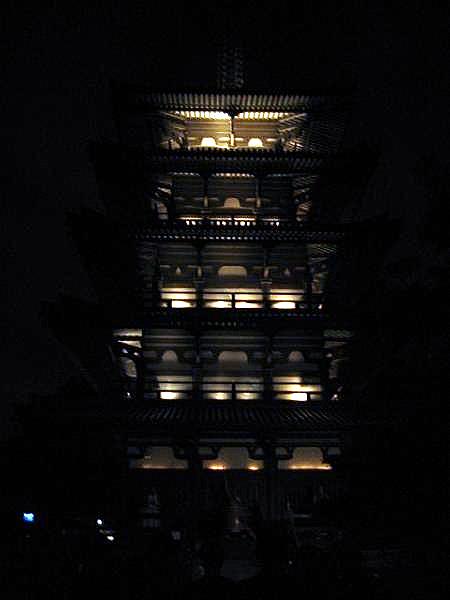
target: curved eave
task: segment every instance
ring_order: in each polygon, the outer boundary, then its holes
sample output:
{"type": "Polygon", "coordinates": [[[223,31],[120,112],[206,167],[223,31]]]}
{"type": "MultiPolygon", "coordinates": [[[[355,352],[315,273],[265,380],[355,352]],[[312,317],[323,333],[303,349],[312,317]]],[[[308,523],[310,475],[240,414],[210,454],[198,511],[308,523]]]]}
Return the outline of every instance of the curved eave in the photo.
{"type": "Polygon", "coordinates": [[[237,241],[241,242],[252,241],[294,242],[316,243],[323,242],[332,244],[347,241],[352,233],[349,227],[337,227],[333,228],[319,227],[302,227],[256,228],[252,229],[233,227],[200,227],[194,228],[186,226],[163,226],[143,228],[135,234],[138,240],[179,241],[237,241]]]}
{"type": "Polygon", "coordinates": [[[273,174],[312,173],[343,168],[354,163],[356,157],[347,157],[335,154],[323,154],[291,151],[279,152],[268,149],[249,149],[194,148],[186,150],[131,150],[124,155],[143,161],[144,165],[157,171],[172,172],[199,172],[204,171],[212,173],[260,173],[273,174]]]}
{"type": "Polygon", "coordinates": [[[347,92],[340,93],[332,92],[301,93],[297,92],[271,93],[252,91],[243,92],[239,91],[226,92],[216,91],[153,91],[143,86],[120,84],[113,84],[113,95],[116,106],[129,112],[140,112],[160,110],[174,111],[181,110],[203,110],[227,112],[263,111],[286,112],[297,112],[326,109],[350,105],[351,97],[347,92]]]}
{"type": "Polygon", "coordinates": [[[191,432],[207,432],[214,433],[237,432],[258,435],[265,431],[273,435],[279,432],[284,434],[289,433],[296,435],[323,435],[340,432],[354,428],[357,424],[355,419],[342,409],[331,407],[298,406],[288,403],[246,405],[226,403],[209,403],[202,405],[166,403],[152,406],[130,406],[123,415],[117,415],[126,425],[129,430],[153,432],[160,431],[181,432],[185,430],[191,432]]]}
{"type": "Polygon", "coordinates": [[[110,173],[114,170],[123,168],[143,173],[204,174],[237,173],[269,175],[290,175],[345,171],[348,177],[356,176],[373,168],[374,158],[371,153],[356,152],[343,154],[288,151],[278,151],[267,149],[242,149],[196,148],[184,150],[170,150],[154,148],[127,147],[116,144],[99,144],[92,144],[92,158],[97,167],[103,167],[104,173],[110,173]]]}
{"type": "Polygon", "coordinates": [[[184,309],[164,308],[159,308],[148,311],[143,319],[139,319],[135,327],[156,327],[189,329],[208,328],[234,330],[241,328],[263,330],[275,333],[282,327],[291,327],[311,329],[349,328],[352,324],[350,315],[333,315],[325,314],[321,311],[302,312],[287,310],[240,309],[188,308],[184,309]]]}

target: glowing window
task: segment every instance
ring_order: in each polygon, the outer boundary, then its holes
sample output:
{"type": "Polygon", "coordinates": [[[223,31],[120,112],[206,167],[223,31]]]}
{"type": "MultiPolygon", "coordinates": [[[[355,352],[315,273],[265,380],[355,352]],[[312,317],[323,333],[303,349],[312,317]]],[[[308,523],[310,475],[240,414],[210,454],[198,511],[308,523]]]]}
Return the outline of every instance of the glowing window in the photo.
{"type": "Polygon", "coordinates": [[[214,470],[227,470],[234,469],[259,470],[263,468],[263,461],[259,460],[254,460],[249,457],[247,449],[242,447],[223,447],[219,453],[217,459],[205,460],[203,462],[204,468],[214,470]]]}
{"type": "MultiPolygon", "coordinates": [[[[231,376],[223,375],[217,376],[206,376],[203,380],[201,388],[202,390],[202,396],[204,400],[214,400],[229,401],[234,399],[239,401],[254,400],[261,400],[263,396],[264,386],[262,378],[245,376],[240,377],[235,375],[231,376]]],[[[234,367],[237,363],[231,363],[234,367]]]]}
{"type": "Polygon", "coordinates": [[[263,143],[261,139],[259,138],[250,138],[248,142],[248,147],[256,148],[257,147],[263,147],[263,143]]]}
{"type": "Polygon", "coordinates": [[[225,199],[224,204],[224,208],[240,208],[240,201],[238,198],[234,197],[229,197],[225,199]]]}
{"type": "Polygon", "coordinates": [[[248,364],[248,358],[246,352],[242,351],[229,351],[228,350],[220,352],[218,359],[219,363],[227,363],[248,364]]]}
{"type": "Polygon", "coordinates": [[[308,384],[302,383],[302,377],[297,375],[293,376],[275,376],[273,380],[273,389],[275,394],[275,398],[279,400],[306,401],[313,399],[320,399],[322,388],[320,384],[308,384]]]}
{"type": "Polygon", "coordinates": [[[219,268],[218,272],[218,276],[221,277],[233,276],[236,277],[247,277],[247,270],[244,266],[232,265],[227,266],[223,266],[219,268]]]}
{"type": "Polygon", "coordinates": [[[176,353],[172,350],[167,350],[163,353],[162,357],[162,361],[165,362],[178,362],[178,358],[176,353]]]}
{"type": "Polygon", "coordinates": [[[201,146],[204,147],[216,147],[217,145],[216,141],[214,137],[203,137],[201,141],[201,146]]]}
{"type": "Polygon", "coordinates": [[[290,352],[288,359],[289,362],[304,362],[304,356],[302,352],[298,351],[294,351],[290,352]]]}
{"type": "Polygon", "coordinates": [[[299,448],[295,448],[291,459],[283,459],[279,460],[278,465],[279,470],[284,470],[288,469],[297,470],[330,470],[331,466],[328,464],[323,462],[323,455],[320,448],[312,447],[301,447],[299,448]]]}

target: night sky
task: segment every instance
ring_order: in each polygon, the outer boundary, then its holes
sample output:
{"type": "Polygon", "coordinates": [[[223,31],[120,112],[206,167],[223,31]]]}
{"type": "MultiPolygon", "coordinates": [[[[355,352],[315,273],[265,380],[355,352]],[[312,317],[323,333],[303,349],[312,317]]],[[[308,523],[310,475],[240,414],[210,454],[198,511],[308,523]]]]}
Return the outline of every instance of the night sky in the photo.
{"type": "Polygon", "coordinates": [[[425,2],[398,3],[404,14],[389,8],[390,3],[372,3],[371,9],[354,2],[329,4],[322,2],[277,2],[268,10],[259,2],[233,3],[210,3],[208,10],[200,3],[184,4],[184,8],[168,2],[41,3],[12,3],[4,10],[3,29],[2,109],[4,142],[1,254],[2,295],[5,302],[2,324],[2,363],[1,436],[7,433],[8,406],[32,393],[48,393],[79,372],[76,359],[56,340],[40,319],[41,302],[55,300],[60,292],[91,300],[96,298],[65,224],[67,213],[83,205],[100,208],[93,169],[88,156],[88,141],[114,137],[109,92],[109,80],[148,82],[157,89],[215,86],[216,42],[229,20],[246,47],[246,87],[271,90],[307,90],[353,87],[356,101],[348,138],[349,143],[363,141],[381,146],[380,162],[371,181],[365,201],[367,215],[385,212],[405,218],[404,234],[393,253],[416,256],[422,251],[413,232],[423,213],[423,189],[417,175],[422,160],[435,155],[446,169],[449,159],[449,76],[448,13],[427,10],[425,2]]]}

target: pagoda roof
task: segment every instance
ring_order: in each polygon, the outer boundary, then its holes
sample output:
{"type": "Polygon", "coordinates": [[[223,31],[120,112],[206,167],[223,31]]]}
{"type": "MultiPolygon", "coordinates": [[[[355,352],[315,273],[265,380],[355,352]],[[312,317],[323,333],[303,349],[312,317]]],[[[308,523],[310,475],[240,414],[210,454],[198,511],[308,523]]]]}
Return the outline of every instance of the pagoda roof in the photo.
{"type": "Polygon", "coordinates": [[[281,327],[290,327],[295,326],[299,328],[314,329],[348,328],[352,325],[353,317],[348,314],[328,314],[323,311],[315,310],[310,311],[249,309],[205,308],[155,308],[147,310],[145,317],[138,318],[133,327],[165,327],[195,330],[200,327],[204,329],[208,328],[233,330],[237,330],[242,327],[259,330],[264,332],[275,333],[279,331],[281,327]]]}
{"type": "Polygon", "coordinates": [[[358,153],[324,153],[245,148],[235,149],[207,148],[197,148],[178,150],[170,150],[151,147],[128,147],[116,144],[99,144],[93,146],[93,158],[98,166],[103,165],[109,172],[112,162],[117,169],[121,165],[137,170],[164,173],[194,174],[199,173],[255,173],[267,175],[291,175],[305,173],[333,172],[338,173],[344,170],[350,174],[373,166],[373,157],[358,153]]]}
{"type": "Polygon", "coordinates": [[[114,100],[118,106],[131,112],[136,112],[162,110],[168,111],[191,110],[199,110],[229,112],[246,112],[250,111],[267,112],[301,112],[334,107],[349,103],[351,95],[346,92],[333,91],[299,92],[231,91],[155,91],[145,86],[122,84],[113,84],[114,100]]]}
{"type": "Polygon", "coordinates": [[[136,234],[137,239],[149,239],[161,241],[237,241],[242,242],[246,241],[289,242],[318,243],[333,244],[339,242],[347,241],[355,232],[355,228],[345,225],[308,224],[295,226],[285,225],[278,227],[265,227],[245,228],[234,226],[224,226],[218,227],[210,226],[194,228],[183,224],[165,225],[163,224],[159,227],[150,226],[141,228],[136,234]]]}
{"type": "Polygon", "coordinates": [[[340,407],[324,406],[301,406],[295,405],[291,402],[279,402],[272,404],[248,404],[224,403],[217,402],[198,405],[183,403],[174,403],[149,406],[140,405],[127,408],[125,419],[129,428],[148,428],[154,430],[161,430],[169,428],[171,432],[176,429],[203,430],[212,430],[216,429],[222,432],[229,430],[250,431],[256,429],[260,430],[304,432],[321,432],[341,430],[355,426],[356,422],[349,412],[340,407]]]}

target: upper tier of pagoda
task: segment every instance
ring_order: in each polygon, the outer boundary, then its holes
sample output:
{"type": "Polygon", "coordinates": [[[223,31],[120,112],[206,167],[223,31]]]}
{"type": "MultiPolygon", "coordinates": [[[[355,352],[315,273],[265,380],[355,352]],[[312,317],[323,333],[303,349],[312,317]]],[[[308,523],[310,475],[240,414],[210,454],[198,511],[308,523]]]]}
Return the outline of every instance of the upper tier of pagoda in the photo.
{"type": "Polygon", "coordinates": [[[155,148],[188,150],[212,148],[229,150],[258,149],[328,153],[338,149],[346,122],[350,100],[347,94],[266,93],[233,91],[199,92],[155,92],[141,86],[114,84],[113,89],[114,108],[120,138],[125,144],[133,146],[147,144],[155,148]]]}

